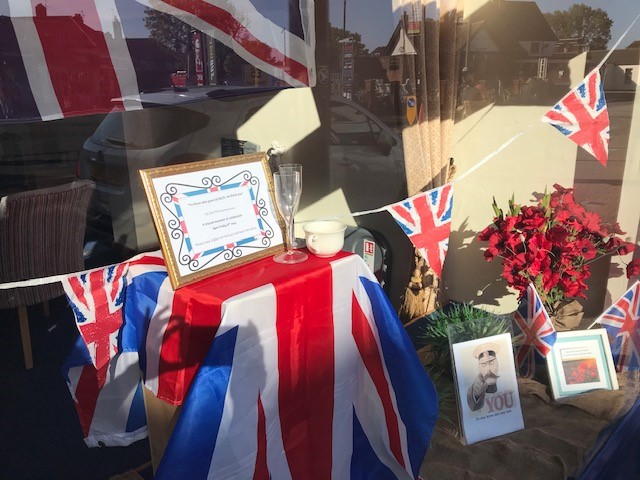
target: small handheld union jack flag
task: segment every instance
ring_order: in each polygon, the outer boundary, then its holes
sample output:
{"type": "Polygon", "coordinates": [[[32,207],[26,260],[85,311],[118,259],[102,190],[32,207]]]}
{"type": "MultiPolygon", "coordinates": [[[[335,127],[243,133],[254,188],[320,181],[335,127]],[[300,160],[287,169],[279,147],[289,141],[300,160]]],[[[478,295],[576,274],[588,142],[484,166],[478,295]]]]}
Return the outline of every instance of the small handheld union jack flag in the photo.
{"type": "Polygon", "coordinates": [[[623,372],[640,369],[640,324],[637,320],[640,316],[640,281],[636,281],[628,291],[595,321],[600,324],[608,331],[612,354],[618,372],[623,372]]]}
{"type": "Polygon", "coordinates": [[[453,187],[450,183],[419,194],[387,207],[388,210],[407,235],[414,246],[427,261],[438,277],[442,276],[442,268],[447,251],[450,232],[453,198],[453,187]]]}
{"type": "Polygon", "coordinates": [[[604,92],[599,69],[596,68],[578,85],[568,93],[550,110],[542,118],[543,122],[551,124],[563,134],[594,156],[602,165],[606,166],[608,155],[608,149],[610,124],[604,92]]]}
{"type": "Polygon", "coordinates": [[[536,360],[541,360],[549,353],[555,342],[557,334],[546,310],[532,283],[528,285],[525,295],[521,301],[514,318],[516,325],[524,337],[517,353],[516,360],[521,376],[527,378],[532,378],[535,373],[536,360]]]}

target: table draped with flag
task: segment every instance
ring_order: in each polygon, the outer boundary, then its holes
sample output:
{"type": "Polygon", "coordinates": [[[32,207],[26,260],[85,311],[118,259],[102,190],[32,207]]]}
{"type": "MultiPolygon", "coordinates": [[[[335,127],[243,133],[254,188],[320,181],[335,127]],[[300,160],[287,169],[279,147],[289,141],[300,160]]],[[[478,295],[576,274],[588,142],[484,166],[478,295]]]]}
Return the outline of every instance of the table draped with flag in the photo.
{"type": "Polygon", "coordinates": [[[290,478],[294,479],[391,478],[416,478],[437,418],[437,395],[389,301],[361,257],[342,252],[329,260],[311,256],[308,261],[295,265],[280,265],[266,258],[173,291],[165,267],[158,265],[157,253],[128,263],[122,323],[130,329],[128,336],[138,342],[139,363],[146,387],[166,403],[183,406],[155,478],[290,478]]]}

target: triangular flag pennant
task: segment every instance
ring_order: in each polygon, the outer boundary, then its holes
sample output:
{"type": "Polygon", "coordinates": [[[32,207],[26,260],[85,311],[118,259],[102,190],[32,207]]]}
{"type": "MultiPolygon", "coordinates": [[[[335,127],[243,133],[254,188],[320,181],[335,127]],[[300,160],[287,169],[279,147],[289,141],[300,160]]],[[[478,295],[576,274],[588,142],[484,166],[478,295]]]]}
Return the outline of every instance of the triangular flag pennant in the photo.
{"type": "Polygon", "coordinates": [[[563,134],[594,156],[602,165],[607,166],[610,123],[601,77],[598,69],[593,69],[583,81],[568,93],[550,110],[542,117],[542,121],[551,124],[563,134]]]}
{"type": "Polygon", "coordinates": [[[446,184],[440,187],[421,193],[395,204],[389,205],[387,209],[407,235],[414,246],[427,261],[438,277],[442,277],[442,268],[447,251],[450,232],[453,200],[453,184],[446,184]]]}
{"type": "Polygon", "coordinates": [[[551,350],[556,340],[557,334],[548,314],[533,284],[529,284],[526,291],[514,316],[515,323],[524,337],[517,351],[516,360],[521,376],[527,378],[532,378],[535,373],[536,360],[543,360],[551,350]]]}
{"type": "Polygon", "coordinates": [[[595,323],[599,323],[608,331],[612,354],[618,372],[622,372],[640,369],[640,324],[638,320],[640,313],[640,281],[636,281],[628,291],[597,319],[595,323]]]}

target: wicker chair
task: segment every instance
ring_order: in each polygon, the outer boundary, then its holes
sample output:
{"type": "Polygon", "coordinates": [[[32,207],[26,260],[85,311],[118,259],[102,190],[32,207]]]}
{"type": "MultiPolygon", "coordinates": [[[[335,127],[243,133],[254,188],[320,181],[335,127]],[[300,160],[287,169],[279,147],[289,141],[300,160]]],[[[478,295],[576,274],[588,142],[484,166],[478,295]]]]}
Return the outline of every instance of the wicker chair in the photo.
{"type": "MultiPolygon", "coordinates": [[[[79,180],[64,185],[7,195],[0,200],[0,283],[4,283],[68,273],[84,269],[83,250],[87,211],[95,185],[91,180],[79,180]]],[[[25,364],[27,369],[33,366],[27,307],[61,296],[64,292],[61,283],[11,289],[0,289],[0,309],[17,308],[19,318],[25,364]]]]}

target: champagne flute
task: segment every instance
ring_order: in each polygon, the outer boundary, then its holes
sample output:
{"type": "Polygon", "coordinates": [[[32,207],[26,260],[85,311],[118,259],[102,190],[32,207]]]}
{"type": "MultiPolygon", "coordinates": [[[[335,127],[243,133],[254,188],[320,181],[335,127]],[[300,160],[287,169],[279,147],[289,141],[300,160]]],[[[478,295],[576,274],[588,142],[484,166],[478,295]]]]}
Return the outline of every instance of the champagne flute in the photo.
{"type": "MultiPolygon", "coordinates": [[[[302,165],[297,163],[292,163],[288,164],[283,164],[279,165],[279,172],[284,173],[292,171],[298,172],[300,175],[300,187],[302,190],[302,165]]],[[[293,248],[300,248],[304,246],[304,242],[300,239],[296,239],[295,232],[295,218],[292,218],[292,224],[290,236],[289,241],[293,248]]]]}
{"type": "Polygon", "coordinates": [[[293,250],[291,242],[293,223],[293,218],[297,209],[300,200],[301,192],[300,173],[296,171],[283,172],[273,173],[274,181],[276,205],[280,214],[283,218],[285,222],[287,231],[286,240],[286,252],[273,256],[275,262],[287,264],[292,264],[301,262],[307,259],[307,254],[299,250],[293,250]]]}

